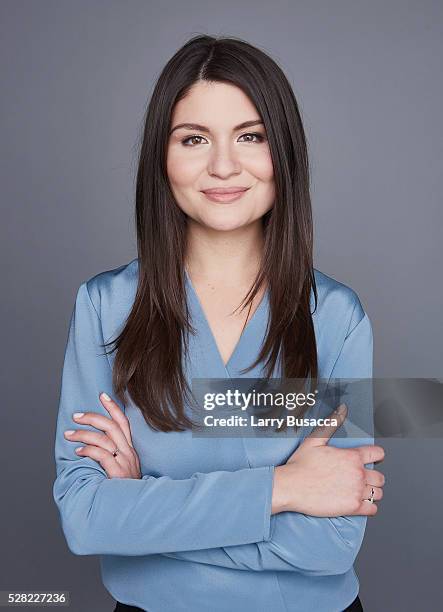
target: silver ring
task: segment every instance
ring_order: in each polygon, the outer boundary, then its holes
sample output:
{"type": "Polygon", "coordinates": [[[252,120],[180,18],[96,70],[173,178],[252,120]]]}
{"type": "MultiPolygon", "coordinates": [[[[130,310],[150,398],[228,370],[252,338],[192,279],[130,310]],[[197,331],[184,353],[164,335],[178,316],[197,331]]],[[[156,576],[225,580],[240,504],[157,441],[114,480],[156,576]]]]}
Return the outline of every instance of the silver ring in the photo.
{"type": "Polygon", "coordinates": [[[113,452],[112,454],[114,458],[115,457],[116,457],[119,452],[119,450],[117,447],[113,452]]]}
{"type": "Polygon", "coordinates": [[[374,494],[375,492],[373,487],[371,487],[371,495],[369,499],[367,500],[371,503],[375,502],[374,501],[374,494]]]}

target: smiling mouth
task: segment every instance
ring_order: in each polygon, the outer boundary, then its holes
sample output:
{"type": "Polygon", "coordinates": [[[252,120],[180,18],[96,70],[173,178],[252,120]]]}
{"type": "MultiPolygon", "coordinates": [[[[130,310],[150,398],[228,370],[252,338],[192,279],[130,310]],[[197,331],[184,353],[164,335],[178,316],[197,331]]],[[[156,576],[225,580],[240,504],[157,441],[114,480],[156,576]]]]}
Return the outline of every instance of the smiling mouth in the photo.
{"type": "Polygon", "coordinates": [[[238,199],[242,197],[250,188],[227,188],[223,189],[211,189],[202,191],[203,195],[205,195],[209,200],[217,202],[230,202],[238,199]]]}

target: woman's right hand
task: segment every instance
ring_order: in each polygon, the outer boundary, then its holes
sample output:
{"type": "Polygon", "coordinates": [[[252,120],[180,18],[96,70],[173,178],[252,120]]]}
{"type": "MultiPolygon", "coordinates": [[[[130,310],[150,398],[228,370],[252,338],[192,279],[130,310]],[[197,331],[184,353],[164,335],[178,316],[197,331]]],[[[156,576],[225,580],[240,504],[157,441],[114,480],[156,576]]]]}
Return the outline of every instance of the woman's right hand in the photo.
{"type": "Polygon", "coordinates": [[[337,419],[337,425],[318,425],[289,458],[286,464],[275,467],[271,514],[287,511],[292,511],[320,517],[332,517],[346,515],[376,515],[377,505],[368,500],[374,487],[374,502],[382,499],[385,476],[375,469],[364,468],[364,464],[382,461],[385,455],[383,448],[374,444],[350,448],[339,448],[328,445],[329,439],[342,424],[346,416],[347,408],[343,403],[344,413],[333,412],[328,417],[337,419]]]}

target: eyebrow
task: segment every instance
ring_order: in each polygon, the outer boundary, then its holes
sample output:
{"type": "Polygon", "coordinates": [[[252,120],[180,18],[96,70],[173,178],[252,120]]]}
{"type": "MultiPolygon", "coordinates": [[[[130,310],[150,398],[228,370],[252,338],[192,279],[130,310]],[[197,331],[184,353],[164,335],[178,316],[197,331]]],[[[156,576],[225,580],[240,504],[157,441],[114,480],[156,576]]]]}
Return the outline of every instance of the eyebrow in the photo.
{"type": "MultiPolygon", "coordinates": [[[[193,123],[182,123],[175,126],[171,130],[169,134],[170,135],[176,130],[182,128],[197,131],[209,133],[210,132],[209,128],[199,124],[193,123]]],[[[237,131],[246,128],[261,124],[262,126],[264,122],[258,119],[252,120],[244,122],[234,127],[233,131],[237,131]]]]}

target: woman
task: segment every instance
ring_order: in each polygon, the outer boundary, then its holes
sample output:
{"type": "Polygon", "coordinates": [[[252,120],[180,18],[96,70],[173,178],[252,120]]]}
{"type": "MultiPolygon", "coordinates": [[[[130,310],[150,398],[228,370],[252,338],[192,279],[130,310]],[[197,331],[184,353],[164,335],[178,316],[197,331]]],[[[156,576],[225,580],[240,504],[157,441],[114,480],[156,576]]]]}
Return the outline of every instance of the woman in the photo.
{"type": "Polygon", "coordinates": [[[329,439],[338,426],[315,430],[301,442],[294,436],[275,438],[199,438],[192,435],[192,380],[197,378],[286,377],[372,377],[372,338],[370,322],[354,291],[312,267],[312,226],[306,142],[296,100],[280,68],[265,53],[238,39],[198,36],[191,39],[168,62],[158,80],[147,113],[136,185],[137,260],[97,275],[80,285],[71,321],[64,364],[55,446],[57,474],[53,493],[69,548],[75,554],[100,554],[103,583],[117,601],[115,610],[257,612],[362,610],[353,563],[362,542],[367,516],[374,515],[382,495],[383,474],[373,469],[373,462],[383,459],[383,450],[366,437],[360,447],[354,439],[329,439]],[[108,353],[100,351],[108,343],[114,346],[108,353]]]}

